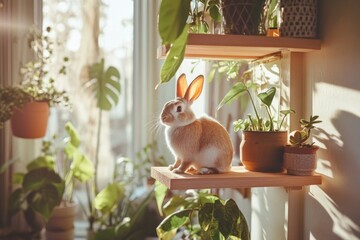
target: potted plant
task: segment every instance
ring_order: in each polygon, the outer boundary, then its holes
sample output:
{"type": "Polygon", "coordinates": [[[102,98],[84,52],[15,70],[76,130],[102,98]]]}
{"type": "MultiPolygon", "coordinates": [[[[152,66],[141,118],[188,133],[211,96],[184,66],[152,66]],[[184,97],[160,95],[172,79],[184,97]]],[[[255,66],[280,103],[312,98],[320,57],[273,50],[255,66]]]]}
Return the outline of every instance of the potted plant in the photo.
{"type": "Polygon", "coordinates": [[[273,86],[264,91],[257,93],[256,90],[260,86],[250,81],[246,81],[249,72],[246,72],[242,77],[244,81],[235,83],[233,87],[229,91],[222,100],[218,106],[218,110],[225,104],[245,94],[249,97],[255,116],[249,114],[246,119],[240,119],[234,122],[234,131],[236,132],[242,130],[242,138],[240,146],[240,159],[247,170],[263,172],[279,172],[283,171],[283,147],[287,142],[287,131],[282,131],[282,126],[287,115],[295,112],[292,110],[281,110],[278,119],[276,119],[276,115],[272,113],[271,106],[277,89],[273,86]],[[260,115],[260,108],[255,105],[255,100],[251,94],[256,94],[258,100],[262,103],[266,113],[265,117],[260,115]]]}
{"type": "MultiPolygon", "coordinates": [[[[2,127],[5,121],[11,119],[11,127],[14,136],[25,138],[40,138],[45,135],[47,127],[47,121],[49,114],[49,106],[54,106],[60,104],[67,106],[69,105],[69,99],[67,93],[58,89],[55,83],[55,78],[49,76],[53,61],[53,49],[54,43],[49,36],[52,28],[48,27],[43,35],[36,30],[31,31],[31,37],[29,41],[30,46],[34,52],[36,59],[25,64],[20,70],[22,80],[19,86],[13,86],[0,88],[0,101],[1,105],[0,112],[0,127],[2,127]]],[[[59,76],[67,74],[65,65],[69,58],[64,57],[64,66],[60,66],[58,72],[59,76]]]]}
{"type": "Polygon", "coordinates": [[[302,128],[301,130],[296,130],[289,134],[289,138],[290,144],[284,147],[284,167],[289,175],[313,175],[316,168],[316,162],[317,160],[316,153],[319,148],[318,146],[314,145],[314,142],[308,144],[308,141],[311,135],[311,130],[315,128],[315,124],[323,122],[320,120],[318,120],[319,116],[310,116],[309,120],[300,119],[300,123],[302,128]]]}
{"type": "Polygon", "coordinates": [[[222,14],[224,18],[224,30],[226,34],[256,35],[264,35],[265,33],[264,22],[265,24],[264,9],[266,0],[221,0],[221,4],[222,14]]]}
{"type": "Polygon", "coordinates": [[[195,190],[186,191],[185,195],[172,195],[164,205],[163,203],[168,193],[167,187],[156,181],[155,194],[158,208],[161,215],[166,216],[156,229],[159,239],[183,239],[239,239],[250,240],[250,233],[246,219],[233,199],[224,200],[215,194],[210,194],[208,190],[195,191],[195,190]]]}
{"type": "Polygon", "coordinates": [[[55,136],[49,141],[43,141],[42,154],[29,163],[27,167],[31,169],[46,168],[57,173],[65,183],[65,188],[61,200],[53,209],[50,217],[46,219],[46,237],[49,239],[74,239],[74,222],[76,213],[77,205],[73,200],[73,192],[76,182],[84,183],[89,180],[94,176],[94,167],[91,161],[84,155],[80,149],[80,137],[73,125],[69,122],[65,124],[65,128],[67,135],[65,139],[65,147],[58,149],[54,146],[55,136]]]}
{"type": "Polygon", "coordinates": [[[26,221],[31,230],[28,234],[32,236],[38,236],[43,228],[46,222],[50,217],[53,210],[61,201],[65,186],[65,182],[61,178],[55,171],[45,167],[34,168],[28,165],[26,173],[16,173],[14,180],[20,186],[13,191],[9,197],[9,216],[11,217],[18,213],[23,213],[26,221]]]}

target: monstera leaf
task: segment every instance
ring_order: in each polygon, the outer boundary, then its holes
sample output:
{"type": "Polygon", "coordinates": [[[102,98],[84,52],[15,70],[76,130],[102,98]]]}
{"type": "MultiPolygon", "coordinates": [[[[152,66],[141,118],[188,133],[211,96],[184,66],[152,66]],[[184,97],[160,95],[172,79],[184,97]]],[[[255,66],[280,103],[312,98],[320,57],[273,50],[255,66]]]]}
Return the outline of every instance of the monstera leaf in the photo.
{"type": "Polygon", "coordinates": [[[101,110],[105,110],[109,111],[112,107],[116,106],[119,100],[119,96],[121,92],[120,77],[120,73],[115,67],[111,66],[105,70],[104,58],[101,61],[92,65],[89,70],[89,79],[90,79],[88,83],[90,88],[94,91],[97,101],[97,105],[101,110]]]}

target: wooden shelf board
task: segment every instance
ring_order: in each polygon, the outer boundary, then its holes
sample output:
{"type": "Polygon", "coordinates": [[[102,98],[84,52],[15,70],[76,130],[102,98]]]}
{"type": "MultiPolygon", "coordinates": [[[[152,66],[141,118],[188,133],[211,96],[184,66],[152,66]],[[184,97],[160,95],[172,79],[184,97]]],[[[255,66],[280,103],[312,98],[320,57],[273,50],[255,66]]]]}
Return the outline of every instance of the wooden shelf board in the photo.
{"type": "MultiPolygon", "coordinates": [[[[294,52],[308,52],[321,49],[321,41],[317,39],[291,38],[287,37],[270,37],[262,36],[240,35],[222,35],[200,34],[189,34],[188,42],[186,48],[185,57],[190,58],[221,59],[253,59],[284,50],[288,50],[294,52]]],[[[158,58],[164,58],[166,55],[166,48],[160,47],[158,50],[158,58]]]]}
{"type": "Polygon", "coordinates": [[[200,189],[213,188],[242,188],[265,187],[275,187],[296,188],[309,185],[320,185],[322,181],[321,175],[307,176],[293,176],[282,173],[269,173],[251,172],[240,166],[233,166],[231,172],[222,174],[201,175],[181,174],[172,173],[167,167],[151,167],[151,176],[165,185],[172,190],[200,189]]]}

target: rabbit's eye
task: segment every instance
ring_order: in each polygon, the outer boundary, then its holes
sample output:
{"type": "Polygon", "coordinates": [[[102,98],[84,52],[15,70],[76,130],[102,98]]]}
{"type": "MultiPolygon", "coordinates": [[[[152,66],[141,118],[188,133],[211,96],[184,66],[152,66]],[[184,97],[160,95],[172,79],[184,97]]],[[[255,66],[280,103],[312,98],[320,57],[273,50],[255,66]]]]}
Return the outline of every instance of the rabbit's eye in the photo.
{"type": "Polygon", "coordinates": [[[181,106],[177,106],[176,112],[181,112],[182,111],[182,107],[181,106]]]}

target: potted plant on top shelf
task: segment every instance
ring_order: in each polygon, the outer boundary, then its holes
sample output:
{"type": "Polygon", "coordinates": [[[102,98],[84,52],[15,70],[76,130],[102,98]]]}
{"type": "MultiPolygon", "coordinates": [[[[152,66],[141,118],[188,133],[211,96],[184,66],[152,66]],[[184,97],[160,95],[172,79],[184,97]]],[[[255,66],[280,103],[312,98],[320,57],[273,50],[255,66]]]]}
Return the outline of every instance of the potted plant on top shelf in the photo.
{"type": "Polygon", "coordinates": [[[276,87],[272,86],[268,87],[265,91],[258,92],[261,86],[249,80],[248,80],[251,75],[250,71],[246,71],[241,78],[244,81],[236,82],[222,100],[218,106],[218,111],[224,104],[228,103],[244,94],[248,95],[254,114],[255,115],[248,114],[247,118],[238,120],[234,122],[234,131],[236,132],[242,130],[242,138],[240,146],[240,159],[247,170],[263,172],[279,172],[283,171],[283,147],[287,142],[287,131],[283,131],[282,128],[285,120],[288,115],[295,112],[292,110],[281,110],[277,119],[275,113],[270,109],[276,94],[276,87]],[[254,96],[255,94],[265,110],[266,113],[263,117],[260,113],[261,108],[256,105],[254,96]]]}
{"type": "Polygon", "coordinates": [[[314,171],[316,168],[316,153],[319,148],[318,146],[314,145],[314,142],[310,143],[307,143],[311,135],[311,130],[315,128],[314,125],[323,122],[320,120],[318,120],[319,116],[310,116],[309,120],[300,119],[300,123],[302,128],[301,130],[296,130],[290,133],[289,138],[290,144],[284,147],[284,168],[287,169],[287,173],[291,175],[313,175],[314,171]]]}
{"type": "MultiPolygon", "coordinates": [[[[11,126],[14,136],[25,138],[40,138],[45,135],[47,127],[47,121],[49,114],[49,106],[53,106],[60,105],[69,106],[69,98],[66,92],[58,89],[55,82],[55,78],[49,76],[50,72],[55,67],[52,66],[53,60],[54,42],[50,37],[51,28],[49,26],[43,34],[35,29],[31,32],[31,36],[29,40],[29,44],[35,55],[35,60],[27,62],[20,70],[22,78],[20,85],[18,86],[0,87],[0,129],[7,120],[11,119],[11,126]]],[[[69,58],[65,57],[63,60],[63,65],[59,67],[57,78],[66,74],[66,64],[69,58]]]]}

